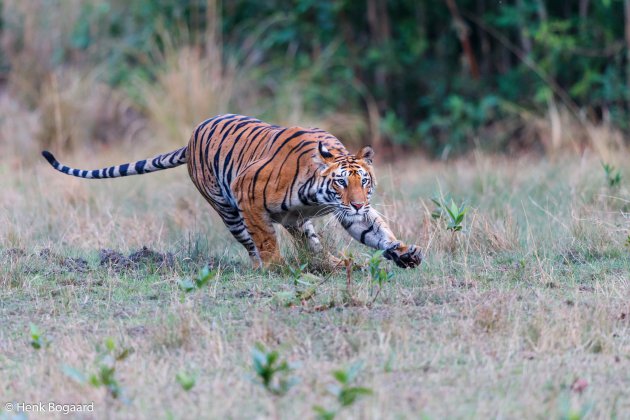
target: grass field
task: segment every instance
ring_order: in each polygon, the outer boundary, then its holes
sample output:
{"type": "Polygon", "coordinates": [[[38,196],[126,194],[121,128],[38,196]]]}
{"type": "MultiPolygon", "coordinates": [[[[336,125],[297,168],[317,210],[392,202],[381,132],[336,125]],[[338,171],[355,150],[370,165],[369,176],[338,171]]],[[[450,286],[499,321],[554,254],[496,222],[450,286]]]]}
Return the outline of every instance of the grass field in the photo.
{"type": "MultiPolygon", "coordinates": [[[[598,157],[588,155],[552,161],[530,158],[510,160],[480,155],[449,163],[433,163],[418,159],[378,166],[377,206],[403,240],[420,244],[427,256],[419,270],[402,270],[383,263],[394,275],[378,295],[365,265],[372,252],[351,240],[333,220],[318,221],[330,247],[352,256],[359,267],[351,273],[352,289],[347,291],[346,273],[316,273],[307,279],[314,287],[314,295],[302,303],[295,297],[304,287],[288,271],[252,272],[246,255],[191,184],[184,168],[120,180],[85,181],[54,173],[43,161],[33,167],[0,165],[0,391],[0,418],[13,415],[3,407],[6,402],[94,403],[95,412],[87,417],[136,418],[314,418],[313,406],[337,407],[328,387],[336,381],[330,372],[362,363],[354,384],[374,391],[340,412],[338,418],[630,418],[630,167],[626,158],[620,187],[608,186],[598,157]],[[299,381],[283,396],[273,396],[253,380],[252,351],[257,342],[279,351],[280,357],[298,365],[289,376],[299,381]],[[122,389],[122,396],[78,380],[99,370],[99,356],[108,337],[131,355],[115,363],[114,378],[122,389]],[[462,233],[446,231],[445,222],[430,217],[435,207],[430,198],[442,193],[470,205],[462,233]],[[207,263],[219,272],[204,288],[184,295],[176,282],[196,274],[207,263]],[[186,392],[175,378],[183,372],[196,378],[194,387],[186,392]],[[42,332],[39,351],[31,346],[31,322],[42,332]]],[[[102,156],[59,156],[65,161],[90,168],[130,159],[121,154],[102,156]]],[[[284,254],[294,268],[304,261],[283,234],[284,254]]]]}

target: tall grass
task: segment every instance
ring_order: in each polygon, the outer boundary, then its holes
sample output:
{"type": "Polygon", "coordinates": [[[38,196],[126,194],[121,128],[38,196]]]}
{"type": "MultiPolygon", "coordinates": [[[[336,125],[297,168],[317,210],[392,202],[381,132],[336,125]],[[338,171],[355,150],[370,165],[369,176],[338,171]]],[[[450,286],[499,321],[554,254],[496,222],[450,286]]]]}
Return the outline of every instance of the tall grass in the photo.
{"type": "Polygon", "coordinates": [[[240,107],[246,108],[243,98],[253,96],[252,87],[240,81],[239,75],[243,70],[232,64],[224,64],[220,47],[216,45],[208,45],[203,49],[196,47],[168,47],[159,61],[156,81],[138,81],[139,91],[147,116],[151,122],[153,130],[174,144],[181,144],[189,137],[193,127],[205,119],[218,114],[244,112],[237,109],[240,101],[240,107]]]}
{"type": "Polygon", "coordinates": [[[1,41],[4,54],[10,65],[10,71],[8,75],[8,85],[12,93],[29,106],[37,106],[43,86],[51,72],[63,64],[65,50],[68,46],[69,34],[78,19],[81,1],[77,0],[60,1],[56,0],[43,2],[35,0],[8,0],[3,2],[2,13],[3,24],[1,41]]]}

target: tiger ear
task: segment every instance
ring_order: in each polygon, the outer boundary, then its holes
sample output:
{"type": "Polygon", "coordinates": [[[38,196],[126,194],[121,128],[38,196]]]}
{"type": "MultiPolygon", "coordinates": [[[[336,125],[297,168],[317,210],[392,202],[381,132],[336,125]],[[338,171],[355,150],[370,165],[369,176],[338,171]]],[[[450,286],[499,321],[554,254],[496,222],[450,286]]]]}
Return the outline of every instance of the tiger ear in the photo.
{"type": "Polygon", "coordinates": [[[372,165],[373,162],[374,152],[373,148],[370,146],[366,146],[359,150],[359,151],[356,156],[357,159],[360,159],[365,161],[368,165],[372,165]]]}
{"type": "Polygon", "coordinates": [[[324,144],[320,141],[319,143],[318,141],[318,152],[315,156],[315,160],[325,165],[328,165],[334,161],[334,157],[332,153],[328,150],[324,144]]]}

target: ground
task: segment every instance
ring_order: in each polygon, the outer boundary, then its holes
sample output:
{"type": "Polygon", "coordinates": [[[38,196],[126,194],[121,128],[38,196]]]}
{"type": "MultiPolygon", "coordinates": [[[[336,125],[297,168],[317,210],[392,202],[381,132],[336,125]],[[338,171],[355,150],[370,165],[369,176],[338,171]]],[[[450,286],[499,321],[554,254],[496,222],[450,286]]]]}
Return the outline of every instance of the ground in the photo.
{"type": "MultiPolygon", "coordinates": [[[[334,410],[337,402],[329,392],[334,370],[361,366],[353,384],[373,391],[338,413],[340,418],[630,418],[630,197],[628,187],[630,167],[623,167],[621,186],[608,186],[599,159],[587,154],[553,160],[531,157],[508,159],[478,155],[444,164],[418,159],[378,166],[377,207],[404,241],[419,243],[427,257],[420,269],[404,270],[382,263],[393,275],[378,294],[366,265],[372,253],[346,236],[333,219],[322,219],[317,225],[338,255],[351,255],[355,265],[348,292],[346,272],[313,272],[297,282],[289,270],[251,271],[247,256],[191,184],[184,168],[119,180],[85,181],[53,172],[43,161],[33,168],[0,166],[0,404],[0,418],[9,417],[5,402],[94,403],[95,412],[87,417],[138,418],[313,418],[316,404],[334,410]],[[251,352],[259,342],[296,366],[288,376],[297,381],[284,396],[272,396],[256,381],[251,352]],[[429,198],[441,195],[470,204],[460,233],[446,230],[446,220],[431,217],[436,207],[429,198]],[[112,361],[100,358],[110,341],[116,344],[111,353],[131,352],[116,363],[111,390],[82,381],[112,361]],[[185,294],[177,283],[196,276],[206,264],[217,274],[199,289],[185,294]],[[175,377],[184,373],[197,379],[192,389],[186,392],[175,377]],[[30,325],[35,324],[39,338],[31,336],[30,325]]],[[[120,155],[74,157],[68,163],[94,167],[124,160],[120,155]]],[[[308,260],[282,235],[284,254],[293,269],[308,260]]]]}

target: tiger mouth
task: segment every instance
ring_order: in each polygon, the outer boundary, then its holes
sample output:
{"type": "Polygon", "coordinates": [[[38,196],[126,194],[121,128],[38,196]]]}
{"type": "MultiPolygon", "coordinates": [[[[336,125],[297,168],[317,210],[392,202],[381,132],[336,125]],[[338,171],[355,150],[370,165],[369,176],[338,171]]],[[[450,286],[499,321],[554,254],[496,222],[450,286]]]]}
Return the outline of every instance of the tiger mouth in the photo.
{"type": "Polygon", "coordinates": [[[349,208],[344,206],[340,208],[339,212],[344,218],[353,219],[361,219],[365,218],[368,213],[369,207],[370,206],[365,206],[359,210],[349,208]]]}

